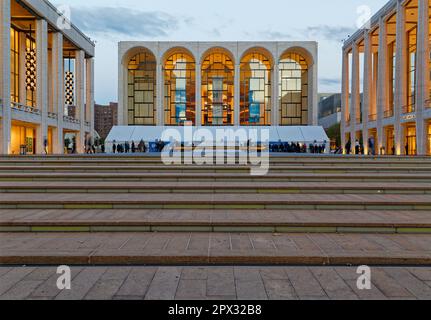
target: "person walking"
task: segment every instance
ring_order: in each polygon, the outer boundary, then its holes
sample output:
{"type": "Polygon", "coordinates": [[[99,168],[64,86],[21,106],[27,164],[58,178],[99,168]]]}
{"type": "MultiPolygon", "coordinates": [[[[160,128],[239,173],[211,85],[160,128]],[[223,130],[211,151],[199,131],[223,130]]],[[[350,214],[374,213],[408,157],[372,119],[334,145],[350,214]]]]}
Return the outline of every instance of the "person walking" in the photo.
{"type": "Polygon", "coordinates": [[[135,153],[136,152],[136,148],[135,143],[136,142],[132,141],[131,148],[132,153],[135,153]]]}
{"type": "Polygon", "coordinates": [[[115,142],[114,140],[112,150],[113,154],[115,154],[117,150],[116,140],[115,142]]]}
{"type": "Polygon", "coordinates": [[[360,145],[359,140],[356,140],[355,145],[355,155],[360,155],[360,145]]]}
{"type": "Polygon", "coordinates": [[[347,156],[348,155],[352,154],[351,153],[351,141],[349,140],[346,144],[345,147],[347,156]]]}

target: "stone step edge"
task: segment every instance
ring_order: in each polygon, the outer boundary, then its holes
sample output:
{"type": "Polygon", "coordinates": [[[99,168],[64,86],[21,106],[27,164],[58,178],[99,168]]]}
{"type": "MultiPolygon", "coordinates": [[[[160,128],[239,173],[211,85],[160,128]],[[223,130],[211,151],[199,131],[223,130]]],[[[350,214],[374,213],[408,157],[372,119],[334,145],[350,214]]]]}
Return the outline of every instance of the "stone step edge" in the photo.
{"type": "Polygon", "coordinates": [[[237,255],[233,254],[229,255],[213,255],[215,256],[185,254],[159,255],[154,256],[137,254],[101,255],[94,254],[86,255],[63,254],[59,253],[51,255],[29,255],[25,256],[14,253],[9,255],[4,252],[0,257],[0,265],[8,266],[19,265],[42,265],[46,266],[53,265],[88,265],[95,266],[99,265],[106,266],[144,265],[149,266],[173,266],[177,265],[188,266],[228,266],[233,265],[238,266],[273,265],[281,265],[286,266],[295,265],[318,266],[357,266],[361,265],[376,266],[400,266],[404,265],[415,266],[431,265],[431,256],[428,255],[412,254],[408,256],[385,255],[358,255],[332,256],[313,254],[300,256],[300,255],[283,256],[279,255],[237,255]]]}
{"type": "Polygon", "coordinates": [[[420,211],[431,211],[431,203],[415,204],[360,204],[351,204],[347,203],[335,204],[274,204],[270,205],[260,204],[196,204],[177,204],[173,203],[169,204],[124,204],[102,203],[77,204],[53,203],[28,203],[24,204],[20,203],[1,203],[0,209],[79,209],[85,210],[98,209],[170,209],[168,210],[181,209],[208,210],[298,210],[367,210],[420,211]]]}
{"type": "Polygon", "coordinates": [[[340,224],[337,225],[328,223],[309,225],[303,223],[299,224],[279,224],[256,226],[258,225],[248,225],[222,224],[218,225],[200,224],[145,224],[147,223],[129,225],[125,224],[121,225],[115,225],[107,223],[101,224],[42,224],[4,223],[0,225],[0,233],[54,233],[58,232],[71,233],[92,233],[115,232],[128,232],[132,233],[139,232],[151,233],[156,232],[189,233],[189,232],[230,233],[271,233],[275,234],[298,233],[316,233],[339,234],[431,234],[431,225],[415,225],[401,224],[392,226],[381,224],[370,225],[340,224]]]}

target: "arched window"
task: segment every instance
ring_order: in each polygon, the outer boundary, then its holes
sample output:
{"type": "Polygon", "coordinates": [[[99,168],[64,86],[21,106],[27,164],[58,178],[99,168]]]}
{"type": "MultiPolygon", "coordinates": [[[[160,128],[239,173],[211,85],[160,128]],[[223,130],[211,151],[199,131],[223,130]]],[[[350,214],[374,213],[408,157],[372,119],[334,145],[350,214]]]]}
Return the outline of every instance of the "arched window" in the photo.
{"type": "Polygon", "coordinates": [[[233,125],[234,121],[234,64],[230,56],[221,50],[210,53],[206,56],[202,63],[202,86],[201,90],[202,98],[202,124],[207,126],[228,125],[233,125]]]}
{"type": "Polygon", "coordinates": [[[264,54],[253,52],[244,57],[241,62],[240,99],[240,121],[241,125],[271,125],[271,62],[264,54]]]}
{"type": "Polygon", "coordinates": [[[279,90],[280,108],[279,112],[280,116],[280,125],[308,125],[308,65],[304,57],[297,53],[286,53],[281,58],[279,65],[279,90]]]}
{"type": "Polygon", "coordinates": [[[153,54],[148,51],[144,51],[131,58],[128,64],[128,125],[156,125],[156,60],[153,54]]]}
{"type": "Polygon", "coordinates": [[[195,109],[196,105],[195,100],[196,95],[195,82],[195,61],[188,53],[179,52],[171,55],[166,61],[164,65],[164,78],[165,76],[164,86],[165,125],[182,125],[184,122],[189,121],[195,125],[196,114],[195,109]]]}

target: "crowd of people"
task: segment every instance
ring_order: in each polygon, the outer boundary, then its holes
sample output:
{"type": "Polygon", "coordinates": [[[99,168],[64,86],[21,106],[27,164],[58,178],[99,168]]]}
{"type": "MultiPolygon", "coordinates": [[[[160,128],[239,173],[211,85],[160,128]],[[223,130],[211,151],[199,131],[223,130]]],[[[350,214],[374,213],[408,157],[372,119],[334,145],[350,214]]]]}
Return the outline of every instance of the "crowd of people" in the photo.
{"type": "Polygon", "coordinates": [[[320,154],[324,154],[326,151],[326,147],[327,143],[326,141],[321,144],[315,141],[307,146],[307,144],[302,144],[295,142],[282,142],[281,140],[277,143],[270,143],[270,152],[277,153],[303,153],[320,154]]]}
{"type": "Polygon", "coordinates": [[[148,144],[142,139],[136,144],[133,140],[131,143],[127,141],[123,143],[118,143],[114,140],[112,147],[112,153],[114,154],[119,153],[117,154],[141,153],[154,152],[161,153],[164,148],[166,144],[161,140],[157,140],[152,144],[148,144]]]}

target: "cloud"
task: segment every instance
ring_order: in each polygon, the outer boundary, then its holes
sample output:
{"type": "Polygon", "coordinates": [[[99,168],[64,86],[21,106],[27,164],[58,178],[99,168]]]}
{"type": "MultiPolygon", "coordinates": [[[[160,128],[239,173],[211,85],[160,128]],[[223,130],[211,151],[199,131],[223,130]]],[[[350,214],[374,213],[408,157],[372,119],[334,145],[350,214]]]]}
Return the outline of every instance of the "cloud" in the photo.
{"type": "Polygon", "coordinates": [[[341,79],[339,78],[319,78],[319,81],[320,85],[327,86],[339,86],[341,83],[341,79]]]}
{"type": "Polygon", "coordinates": [[[357,30],[353,27],[343,26],[338,26],[321,25],[315,26],[308,27],[304,30],[304,34],[309,38],[315,38],[319,40],[325,40],[341,42],[342,40],[347,38],[347,36],[351,35],[357,30]]]}
{"type": "Polygon", "coordinates": [[[73,7],[71,13],[71,19],[74,24],[85,32],[100,34],[112,34],[132,36],[138,36],[152,38],[168,36],[169,32],[176,29],[180,22],[177,18],[165,13],[157,11],[151,12],[138,11],[122,7],[73,7]]]}
{"type": "Polygon", "coordinates": [[[348,35],[352,35],[356,29],[352,27],[342,26],[317,25],[319,26],[312,26],[302,29],[292,30],[294,31],[290,33],[270,30],[270,29],[260,33],[265,39],[272,40],[302,40],[306,39],[310,40],[321,41],[323,40],[340,42],[344,39],[346,39],[348,35]]]}

